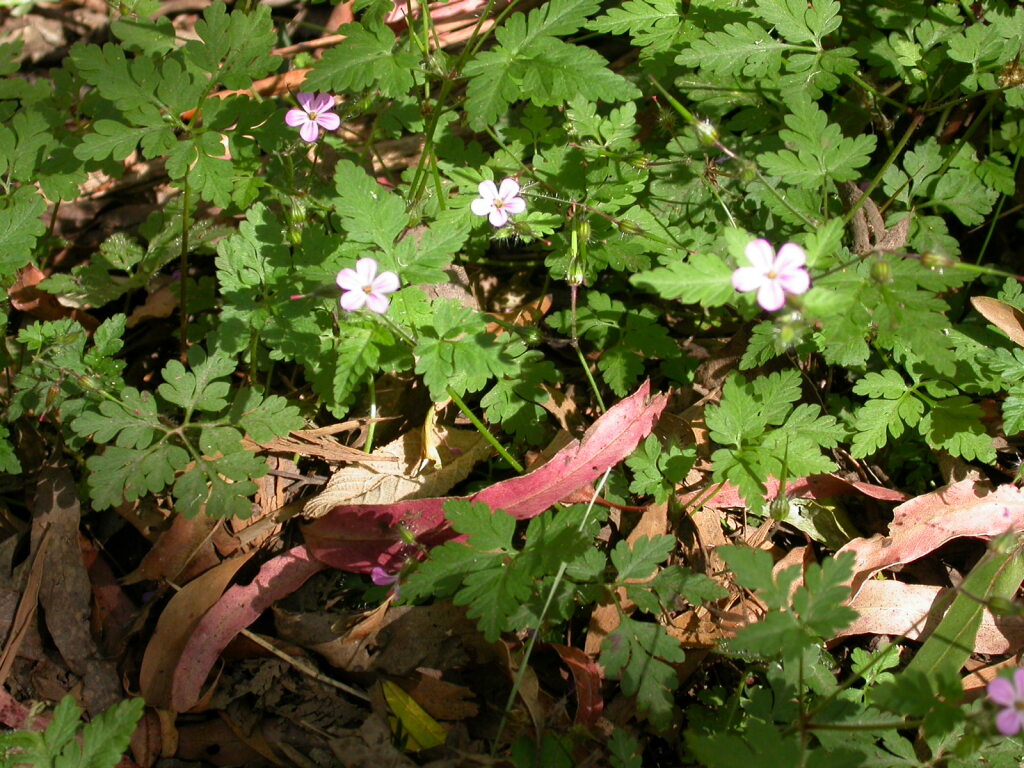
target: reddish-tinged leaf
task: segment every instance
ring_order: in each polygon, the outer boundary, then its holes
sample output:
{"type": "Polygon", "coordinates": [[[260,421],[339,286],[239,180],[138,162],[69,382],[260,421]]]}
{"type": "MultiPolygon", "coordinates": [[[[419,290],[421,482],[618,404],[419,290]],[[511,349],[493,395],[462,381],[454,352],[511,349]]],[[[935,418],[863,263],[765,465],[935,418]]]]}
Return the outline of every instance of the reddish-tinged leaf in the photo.
{"type": "MultiPolygon", "coordinates": [[[[381,505],[339,506],[304,528],[306,544],[265,563],[251,585],[231,587],[202,618],[183,651],[173,677],[171,704],[174,711],[185,712],[198,703],[202,687],[219,654],[236,635],[276,601],[299,588],[310,576],[327,566],[354,572],[369,572],[376,564],[394,571],[407,559],[457,536],[443,517],[444,499],[421,499],[381,505]],[[415,545],[403,538],[403,530],[415,537],[415,545]]],[[[604,471],[622,461],[652,429],[668,401],[664,394],[649,397],[649,383],[645,383],[636,393],[617,404],[591,426],[582,439],[565,446],[549,462],[530,474],[498,483],[470,498],[504,509],[522,520],[536,516],[563,498],[596,480],[604,471]]]]}
{"type": "Polygon", "coordinates": [[[965,480],[910,500],[896,508],[888,536],[875,536],[869,539],[855,539],[840,549],[839,553],[850,551],[856,555],[853,584],[856,590],[870,576],[881,569],[917,560],[954,538],[963,537],[991,538],[1007,532],[1024,531],[1024,491],[1012,485],[1004,485],[994,491],[971,480],[965,480]]]}
{"type": "Polygon", "coordinates": [[[150,706],[165,709],[169,708],[172,677],[195,628],[209,610],[218,600],[238,571],[257,550],[250,552],[222,563],[191,581],[173,596],[162,612],[144,653],[139,672],[139,690],[150,706]]]}
{"type": "MultiPolygon", "coordinates": [[[[900,502],[907,500],[906,494],[880,486],[867,483],[846,480],[834,474],[819,474],[793,480],[786,484],[785,494],[791,498],[820,499],[856,495],[861,495],[881,501],[900,502]]],[[[720,491],[705,502],[703,506],[715,508],[742,507],[746,506],[737,488],[727,482],[720,491]]],[[[774,498],[779,492],[779,480],[769,477],[766,482],[766,498],[774,498]]],[[[685,505],[705,494],[706,488],[678,496],[680,503],[685,505]]]]}
{"type": "Polygon", "coordinates": [[[276,601],[292,593],[316,573],[325,568],[324,564],[312,558],[304,546],[299,546],[266,562],[250,584],[234,586],[228,589],[220,600],[202,618],[184,649],[174,674],[171,695],[171,708],[178,712],[188,711],[198,702],[204,684],[220,653],[239,632],[251,624],[276,601]]]}
{"type": "Polygon", "coordinates": [[[581,440],[570,443],[536,471],[494,485],[476,494],[472,501],[487,503],[492,509],[502,509],[518,519],[526,519],[536,516],[574,491],[595,481],[606,471],[630,455],[638,443],[652,431],[654,425],[667,403],[667,394],[649,397],[649,382],[644,382],[636,392],[611,408],[588,429],[581,440]]]}
{"type": "MultiPolygon", "coordinates": [[[[837,633],[836,637],[864,634],[904,636],[915,641],[930,634],[939,623],[954,596],[949,589],[919,584],[909,584],[892,580],[868,580],[862,586],[855,598],[847,604],[860,615],[849,627],[837,633]]],[[[985,609],[974,643],[973,652],[994,655],[1000,655],[1013,652],[1024,644],[1024,617],[1014,616],[996,617],[985,609]]]]}
{"type": "Polygon", "coordinates": [[[593,727],[602,715],[603,709],[603,700],[601,694],[601,672],[599,667],[586,653],[574,647],[553,643],[549,645],[560,657],[572,674],[577,696],[577,709],[575,723],[587,727],[593,727]]]}
{"type": "MultiPolygon", "coordinates": [[[[649,383],[645,382],[635,393],[618,403],[596,421],[580,440],[574,440],[538,469],[528,474],[497,483],[471,497],[471,501],[487,503],[492,509],[502,509],[520,520],[534,517],[579,489],[587,486],[630,454],[639,442],[651,432],[667,403],[667,395],[649,396],[649,383]]],[[[443,505],[447,499],[422,499],[381,505],[339,506],[304,528],[305,543],[315,557],[334,568],[356,572],[368,572],[377,565],[393,572],[408,558],[457,536],[444,520],[443,505]],[[400,528],[416,536],[417,544],[411,545],[402,539],[400,528]]]]}

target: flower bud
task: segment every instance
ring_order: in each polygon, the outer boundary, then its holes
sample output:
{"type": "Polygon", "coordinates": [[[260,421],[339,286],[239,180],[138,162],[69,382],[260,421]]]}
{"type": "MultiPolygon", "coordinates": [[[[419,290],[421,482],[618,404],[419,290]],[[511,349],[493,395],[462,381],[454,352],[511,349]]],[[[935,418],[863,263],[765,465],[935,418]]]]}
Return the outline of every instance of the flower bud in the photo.
{"type": "Polygon", "coordinates": [[[643,228],[637,223],[627,219],[623,219],[618,222],[617,227],[621,233],[629,235],[640,235],[644,234],[643,228]]]}
{"type": "Polygon", "coordinates": [[[576,227],[579,240],[581,243],[585,243],[589,241],[591,236],[591,226],[588,220],[581,220],[576,223],[576,227]]]}
{"type": "Polygon", "coordinates": [[[893,273],[891,264],[883,260],[876,260],[871,264],[870,273],[872,280],[881,285],[886,285],[893,282],[893,273]]]}
{"type": "Polygon", "coordinates": [[[567,267],[566,278],[567,283],[571,286],[578,286],[583,284],[585,277],[585,271],[579,258],[575,257],[571,258],[567,267]]]}
{"type": "Polygon", "coordinates": [[[785,494],[780,493],[769,503],[769,514],[772,519],[779,521],[785,521],[790,515],[790,500],[785,494]]]}
{"type": "Polygon", "coordinates": [[[956,262],[955,260],[937,253],[929,252],[923,252],[920,257],[920,261],[924,266],[935,269],[940,269],[955,266],[956,262]]]}
{"type": "Polygon", "coordinates": [[[534,326],[532,326],[525,329],[522,334],[523,341],[528,347],[532,348],[540,345],[543,341],[543,335],[540,329],[534,326]]]}
{"type": "Polygon", "coordinates": [[[720,136],[716,127],[708,120],[698,122],[695,126],[695,130],[698,141],[702,146],[708,147],[715,146],[719,141],[720,136]]]}

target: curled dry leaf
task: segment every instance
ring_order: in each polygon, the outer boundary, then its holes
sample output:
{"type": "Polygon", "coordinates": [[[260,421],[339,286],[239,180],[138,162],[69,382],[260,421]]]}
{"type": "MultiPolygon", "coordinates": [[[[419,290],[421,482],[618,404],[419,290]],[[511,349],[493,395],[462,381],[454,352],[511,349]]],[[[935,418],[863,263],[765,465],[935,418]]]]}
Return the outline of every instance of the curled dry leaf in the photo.
{"type": "Polygon", "coordinates": [[[304,547],[298,546],[264,563],[257,575],[250,584],[230,587],[212,609],[205,614],[189,638],[174,672],[170,700],[171,708],[178,712],[187,712],[199,701],[202,688],[220,653],[239,632],[250,625],[268,608],[278,600],[292,593],[325,566],[311,557],[304,547]]]}
{"type": "Polygon", "coordinates": [[[493,450],[480,433],[474,430],[441,429],[440,439],[434,445],[441,458],[441,465],[417,474],[415,470],[422,460],[422,430],[414,429],[375,451],[357,466],[347,466],[332,475],[323,492],[309,500],[304,507],[304,515],[317,519],[338,506],[383,504],[443,494],[467,477],[475,464],[487,457],[493,450]]]}

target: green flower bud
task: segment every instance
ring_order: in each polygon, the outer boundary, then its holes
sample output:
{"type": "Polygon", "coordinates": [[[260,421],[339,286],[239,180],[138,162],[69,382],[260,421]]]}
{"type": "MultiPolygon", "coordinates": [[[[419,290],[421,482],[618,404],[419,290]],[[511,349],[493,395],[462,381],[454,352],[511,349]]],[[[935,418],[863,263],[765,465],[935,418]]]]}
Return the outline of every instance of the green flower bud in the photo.
{"type": "Polygon", "coordinates": [[[872,279],[877,283],[881,285],[886,285],[892,283],[893,279],[893,273],[891,264],[883,260],[876,260],[871,264],[870,273],[872,279]]]}
{"type": "Polygon", "coordinates": [[[956,262],[954,259],[932,252],[926,252],[921,254],[920,260],[923,265],[930,268],[939,269],[955,266],[956,262]]]}
{"type": "Polygon", "coordinates": [[[772,519],[779,521],[785,521],[790,515],[790,500],[785,494],[781,493],[769,503],[769,514],[772,519]]]}
{"type": "Polygon", "coordinates": [[[698,141],[703,146],[708,147],[715,146],[719,141],[720,136],[716,127],[708,120],[697,122],[695,129],[698,141]]]}
{"type": "Polygon", "coordinates": [[[626,219],[623,219],[618,222],[617,227],[621,233],[629,235],[642,235],[644,232],[643,228],[637,223],[626,219]]]}
{"type": "Polygon", "coordinates": [[[590,241],[591,231],[591,226],[588,220],[579,220],[576,225],[579,241],[583,243],[590,241]]]}
{"type": "Polygon", "coordinates": [[[567,268],[566,279],[567,283],[571,286],[578,286],[583,284],[585,277],[585,271],[581,262],[577,257],[571,258],[567,268]]]}

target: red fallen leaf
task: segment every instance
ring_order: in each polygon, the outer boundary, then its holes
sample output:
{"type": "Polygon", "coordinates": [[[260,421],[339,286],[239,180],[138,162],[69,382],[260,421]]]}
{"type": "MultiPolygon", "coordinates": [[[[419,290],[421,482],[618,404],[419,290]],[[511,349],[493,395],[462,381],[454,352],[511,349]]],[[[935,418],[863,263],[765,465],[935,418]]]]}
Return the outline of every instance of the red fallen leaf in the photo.
{"type": "Polygon", "coordinates": [[[257,575],[249,585],[232,585],[199,622],[184,649],[174,673],[171,694],[171,708],[178,712],[187,712],[199,701],[203,686],[220,653],[239,632],[251,624],[276,601],[294,592],[312,576],[327,566],[312,558],[304,546],[298,546],[264,563],[257,575]]]}
{"type": "Polygon", "coordinates": [[[576,690],[578,704],[575,723],[587,727],[593,727],[602,715],[603,709],[603,700],[601,696],[601,672],[597,664],[584,652],[574,647],[553,643],[548,644],[560,657],[572,674],[576,690]]]}
{"type": "MultiPolygon", "coordinates": [[[[822,499],[860,494],[880,501],[901,502],[906,500],[907,496],[903,493],[880,486],[856,481],[849,481],[832,474],[819,474],[793,480],[786,485],[785,494],[791,498],[822,499]]],[[[737,488],[726,482],[721,491],[706,501],[702,506],[716,508],[744,507],[746,505],[737,488]]],[[[770,477],[766,482],[766,498],[773,498],[779,493],[779,480],[770,477]]],[[[686,505],[706,492],[706,488],[678,496],[680,503],[686,505]]]]}
{"type": "Polygon", "coordinates": [[[1024,491],[1011,484],[1001,486],[994,490],[972,480],[965,480],[914,498],[896,508],[888,536],[877,535],[869,539],[854,539],[836,553],[853,552],[855,556],[853,585],[856,592],[868,577],[882,569],[918,560],[952,539],[960,537],[991,538],[1007,532],[1024,532],[1024,491]]]}
{"type": "MultiPolygon", "coordinates": [[[[591,483],[630,454],[639,442],[651,432],[667,403],[667,395],[649,396],[649,382],[645,382],[636,392],[618,403],[597,419],[580,440],[571,442],[537,470],[493,485],[470,497],[469,501],[486,503],[493,509],[502,509],[520,520],[533,517],[591,483]]],[[[443,504],[450,499],[437,498],[404,501],[391,504],[338,506],[303,529],[306,544],[313,556],[335,569],[365,573],[377,566],[394,572],[410,557],[458,536],[444,520],[443,504]],[[399,528],[415,535],[415,545],[403,540],[399,528]]]]}

